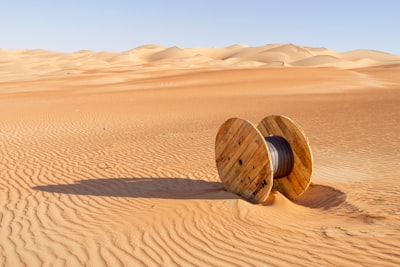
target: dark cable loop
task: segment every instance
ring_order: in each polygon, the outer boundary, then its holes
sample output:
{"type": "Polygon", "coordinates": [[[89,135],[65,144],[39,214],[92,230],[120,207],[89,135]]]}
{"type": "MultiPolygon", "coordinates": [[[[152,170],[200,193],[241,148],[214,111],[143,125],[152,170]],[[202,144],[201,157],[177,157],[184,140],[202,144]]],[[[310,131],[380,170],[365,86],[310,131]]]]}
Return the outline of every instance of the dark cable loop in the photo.
{"type": "Polygon", "coordinates": [[[293,152],[289,144],[286,139],[280,136],[266,136],[265,139],[267,143],[271,157],[272,165],[273,166],[274,178],[281,178],[285,177],[289,175],[293,168],[294,163],[294,159],[293,152]]]}

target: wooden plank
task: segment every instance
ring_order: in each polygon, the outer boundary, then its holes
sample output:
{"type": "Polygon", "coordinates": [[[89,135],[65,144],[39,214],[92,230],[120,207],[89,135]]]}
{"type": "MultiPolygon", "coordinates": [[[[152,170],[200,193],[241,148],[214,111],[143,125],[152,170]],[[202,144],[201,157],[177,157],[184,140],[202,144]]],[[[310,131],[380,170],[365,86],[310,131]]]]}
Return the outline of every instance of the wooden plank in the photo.
{"type": "MultiPolygon", "coordinates": [[[[221,173],[229,172],[234,166],[238,164],[241,159],[242,154],[247,152],[248,154],[250,149],[255,149],[257,146],[252,143],[257,134],[251,127],[252,126],[248,124],[243,124],[237,132],[238,134],[231,137],[227,142],[228,142],[224,147],[223,151],[216,152],[221,155],[221,159],[224,158],[225,160],[221,166],[221,173]]],[[[221,160],[218,156],[217,161],[221,160]]]]}
{"type": "Polygon", "coordinates": [[[215,151],[223,151],[226,149],[223,147],[229,144],[228,139],[230,139],[234,137],[237,133],[241,127],[241,126],[244,122],[239,120],[235,120],[234,118],[227,120],[220,128],[217,134],[216,139],[215,147],[215,151]]]}
{"type": "Polygon", "coordinates": [[[268,196],[272,187],[272,168],[266,143],[264,138],[254,125],[244,119],[234,118],[228,120],[221,126],[216,138],[216,162],[218,171],[221,179],[227,191],[233,192],[238,194],[252,202],[256,202],[261,199],[266,199],[268,196]]]}

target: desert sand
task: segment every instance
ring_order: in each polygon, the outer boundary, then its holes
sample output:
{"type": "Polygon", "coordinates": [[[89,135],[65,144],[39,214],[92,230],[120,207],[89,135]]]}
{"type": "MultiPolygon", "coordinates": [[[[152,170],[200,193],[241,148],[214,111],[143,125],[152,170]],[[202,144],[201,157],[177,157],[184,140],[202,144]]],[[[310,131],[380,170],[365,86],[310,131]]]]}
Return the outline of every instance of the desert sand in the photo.
{"type": "Polygon", "coordinates": [[[41,50],[0,50],[0,266],[400,266],[400,57],[382,52],[366,50],[338,52],[328,49],[275,44],[258,47],[238,45],[222,48],[185,48],[148,45],[118,53],[83,51],[64,53],[41,50]],[[272,193],[272,203],[252,204],[225,190],[216,170],[214,152],[215,136],[221,124],[230,117],[241,117],[257,123],[264,117],[272,114],[286,115],[300,124],[308,137],[313,152],[314,166],[311,187],[294,203],[277,192],[272,193]]]}

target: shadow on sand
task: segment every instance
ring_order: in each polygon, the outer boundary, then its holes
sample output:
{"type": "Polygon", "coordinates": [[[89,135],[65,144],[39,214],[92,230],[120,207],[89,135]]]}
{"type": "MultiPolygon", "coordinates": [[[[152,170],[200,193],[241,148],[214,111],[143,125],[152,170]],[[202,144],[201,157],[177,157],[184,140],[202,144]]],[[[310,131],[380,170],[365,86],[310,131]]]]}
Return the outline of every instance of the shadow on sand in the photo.
{"type": "MultiPolygon", "coordinates": [[[[169,199],[241,199],[239,195],[225,191],[223,184],[220,182],[214,182],[184,178],[110,178],[104,179],[92,179],[82,180],[72,184],[63,184],[45,185],[33,187],[36,190],[55,193],[82,195],[113,197],[154,198],[169,199]]],[[[319,208],[327,210],[340,205],[346,200],[346,194],[332,187],[328,186],[311,184],[308,189],[295,203],[299,205],[311,208],[319,208]]]]}
{"type": "Polygon", "coordinates": [[[82,180],[72,184],[64,184],[46,185],[33,187],[33,189],[43,191],[56,193],[97,196],[120,197],[147,198],[182,199],[234,199],[240,197],[232,193],[226,192],[222,183],[197,180],[186,178],[108,178],[106,179],[94,179],[82,180]]]}
{"type": "Polygon", "coordinates": [[[311,184],[307,190],[295,201],[296,204],[311,208],[321,208],[325,210],[335,207],[340,205],[346,201],[347,195],[343,192],[339,190],[332,187],[323,185],[311,184]]]}

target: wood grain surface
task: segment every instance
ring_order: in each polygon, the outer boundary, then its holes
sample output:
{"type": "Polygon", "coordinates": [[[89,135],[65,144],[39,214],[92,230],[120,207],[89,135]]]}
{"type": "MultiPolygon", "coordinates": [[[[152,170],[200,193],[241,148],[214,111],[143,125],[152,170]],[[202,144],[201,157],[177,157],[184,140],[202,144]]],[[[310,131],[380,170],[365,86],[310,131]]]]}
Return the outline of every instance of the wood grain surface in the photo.
{"type": "Polygon", "coordinates": [[[257,127],[263,136],[281,136],[286,139],[292,148],[294,159],[294,163],[292,171],[288,176],[277,179],[274,179],[273,184],[274,188],[293,201],[299,196],[306,191],[311,182],[312,168],[312,164],[313,162],[311,150],[309,143],[302,129],[291,119],[280,115],[272,115],[264,118],[257,127]]]}
{"type": "Polygon", "coordinates": [[[271,190],[273,173],[272,164],[266,143],[263,136],[251,122],[238,118],[231,118],[224,123],[220,128],[216,137],[215,152],[217,168],[221,179],[227,191],[233,192],[254,203],[258,203],[266,200],[271,190]]]}

